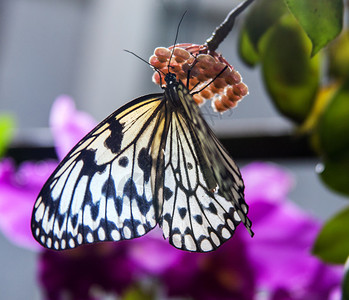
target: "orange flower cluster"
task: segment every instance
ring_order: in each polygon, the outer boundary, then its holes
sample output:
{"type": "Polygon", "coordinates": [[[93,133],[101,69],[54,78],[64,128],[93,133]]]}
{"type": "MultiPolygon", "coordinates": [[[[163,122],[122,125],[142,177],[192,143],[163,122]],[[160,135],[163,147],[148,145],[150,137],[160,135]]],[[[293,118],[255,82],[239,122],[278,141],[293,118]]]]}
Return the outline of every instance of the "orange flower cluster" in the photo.
{"type": "MultiPolygon", "coordinates": [[[[200,105],[206,100],[212,100],[212,106],[215,111],[219,112],[223,112],[235,107],[240,100],[248,93],[248,87],[242,81],[240,74],[219,54],[215,52],[209,52],[205,45],[185,44],[178,44],[173,51],[173,46],[168,48],[160,47],[155,49],[153,56],[151,56],[149,61],[152,66],[165,74],[169,72],[176,74],[177,78],[186,85],[189,76],[189,90],[194,93],[193,98],[196,103],[200,105]],[[221,71],[224,71],[215,79],[214,79],[221,71]]],[[[153,81],[162,86],[164,84],[164,76],[160,76],[156,71],[153,76],[153,81]]]]}

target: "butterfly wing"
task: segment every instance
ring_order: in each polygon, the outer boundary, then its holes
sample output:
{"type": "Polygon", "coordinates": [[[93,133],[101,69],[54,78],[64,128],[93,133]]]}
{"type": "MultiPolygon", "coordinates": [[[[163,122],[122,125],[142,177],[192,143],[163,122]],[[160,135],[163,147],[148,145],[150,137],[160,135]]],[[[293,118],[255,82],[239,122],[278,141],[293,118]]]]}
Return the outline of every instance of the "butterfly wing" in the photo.
{"type": "Polygon", "coordinates": [[[81,244],[103,241],[115,241],[135,238],[143,235],[160,223],[165,238],[169,238],[170,243],[180,249],[201,252],[214,250],[231,237],[237,225],[242,221],[250,232],[251,223],[246,216],[248,208],[243,195],[244,185],[238,168],[202,117],[187,89],[179,82],[178,87],[170,100],[168,91],[175,85],[167,88],[165,94],[148,95],[135,100],[121,108],[108,117],[78,143],[61,163],[50,177],[42,189],[35,204],[32,217],[32,231],[35,238],[45,247],[59,250],[73,248],[81,244]]]}
{"type": "Polygon", "coordinates": [[[165,173],[162,217],[160,222],[165,238],[169,237],[170,243],[180,249],[199,252],[205,252],[214,250],[231,237],[237,225],[242,221],[250,232],[251,223],[246,215],[248,208],[244,200],[244,184],[239,169],[206,123],[188,91],[183,84],[179,83],[177,92],[178,100],[184,105],[181,113],[177,112],[172,114],[165,150],[165,173]]]}
{"type": "Polygon", "coordinates": [[[141,236],[156,226],[156,215],[152,189],[156,180],[156,174],[151,178],[152,169],[161,166],[161,157],[159,147],[153,146],[162,142],[157,140],[163,136],[165,107],[162,94],[155,94],[142,97],[133,101],[114,112],[79,142],[59,165],[43,187],[36,201],[32,216],[32,232],[37,241],[45,247],[59,250],[76,247],[81,244],[103,241],[116,241],[126,239],[130,239],[141,236]]]}

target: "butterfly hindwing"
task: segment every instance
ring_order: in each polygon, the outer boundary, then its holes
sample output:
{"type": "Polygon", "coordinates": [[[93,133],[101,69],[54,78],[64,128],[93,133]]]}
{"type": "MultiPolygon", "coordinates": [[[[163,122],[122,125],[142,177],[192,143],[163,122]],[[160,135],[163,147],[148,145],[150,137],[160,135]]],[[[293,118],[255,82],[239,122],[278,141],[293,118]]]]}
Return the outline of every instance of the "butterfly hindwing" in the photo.
{"type": "Polygon", "coordinates": [[[156,137],[161,135],[163,128],[160,124],[163,117],[164,102],[162,93],[139,98],[121,108],[108,117],[78,143],[60,164],[43,187],[36,202],[32,217],[32,231],[36,239],[44,246],[48,248],[60,249],[73,248],[81,244],[110,240],[114,241],[141,236],[153,228],[156,224],[153,201],[152,184],[150,176],[156,154],[151,151],[152,143],[157,142],[156,137]]]}
{"type": "Polygon", "coordinates": [[[165,184],[164,188],[165,192],[162,218],[161,225],[165,238],[169,238],[171,244],[180,249],[199,252],[204,252],[211,251],[220,246],[223,242],[231,237],[235,228],[240,221],[236,221],[233,217],[235,211],[234,206],[220,195],[209,190],[203,177],[194,143],[191,138],[189,129],[185,121],[173,113],[173,116],[166,144],[165,175],[165,184]],[[174,191],[169,187],[175,187],[174,191]]]}
{"type": "Polygon", "coordinates": [[[244,201],[244,186],[239,169],[206,123],[188,91],[182,83],[178,83],[177,93],[168,93],[167,97],[173,97],[172,102],[181,103],[182,107],[171,114],[171,119],[165,147],[164,198],[162,217],[160,222],[165,238],[169,238],[170,243],[179,249],[200,252],[205,252],[214,250],[231,237],[237,225],[243,221],[249,230],[251,224],[246,216],[248,207],[244,201]]]}

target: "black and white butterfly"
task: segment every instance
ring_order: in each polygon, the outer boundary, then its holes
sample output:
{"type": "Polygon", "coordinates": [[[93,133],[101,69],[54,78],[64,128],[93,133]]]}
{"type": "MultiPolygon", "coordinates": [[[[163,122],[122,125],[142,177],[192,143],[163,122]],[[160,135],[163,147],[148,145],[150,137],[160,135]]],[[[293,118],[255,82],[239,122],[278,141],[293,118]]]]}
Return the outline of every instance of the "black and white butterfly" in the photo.
{"type": "Polygon", "coordinates": [[[242,222],[252,236],[251,223],[247,217],[248,207],[244,200],[244,184],[239,169],[203,118],[189,91],[172,72],[165,75],[166,86],[163,93],[147,95],[134,100],[114,112],[81,140],[62,161],[44,185],[36,201],[32,216],[31,227],[34,238],[44,247],[59,250],[74,248],[79,245],[105,241],[116,241],[136,238],[144,235],[158,224],[162,228],[164,237],[175,247],[184,250],[199,252],[208,252],[217,248],[232,236],[238,224],[242,222]]]}

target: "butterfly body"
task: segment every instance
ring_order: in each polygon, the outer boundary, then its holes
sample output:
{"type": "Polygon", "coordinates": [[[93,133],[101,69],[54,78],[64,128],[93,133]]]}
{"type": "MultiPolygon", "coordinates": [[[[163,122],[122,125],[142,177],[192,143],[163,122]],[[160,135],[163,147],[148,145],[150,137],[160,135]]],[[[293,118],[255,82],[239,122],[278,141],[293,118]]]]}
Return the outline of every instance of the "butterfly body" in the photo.
{"type": "Polygon", "coordinates": [[[82,139],[63,160],[44,185],[35,204],[32,217],[32,232],[37,241],[45,247],[59,250],[73,248],[79,245],[103,241],[114,241],[130,239],[142,236],[159,224],[163,231],[163,235],[175,247],[183,250],[205,252],[214,250],[231,237],[237,225],[242,221],[251,234],[251,223],[246,215],[248,208],[244,200],[244,185],[238,168],[205,121],[186,87],[169,72],[165,78],[167,84],[164,93],[144,96],[130,102],[113,113],[82,139]]]}

